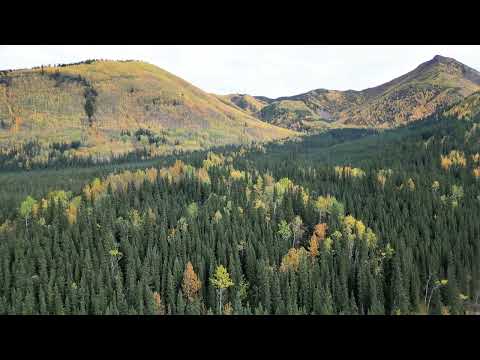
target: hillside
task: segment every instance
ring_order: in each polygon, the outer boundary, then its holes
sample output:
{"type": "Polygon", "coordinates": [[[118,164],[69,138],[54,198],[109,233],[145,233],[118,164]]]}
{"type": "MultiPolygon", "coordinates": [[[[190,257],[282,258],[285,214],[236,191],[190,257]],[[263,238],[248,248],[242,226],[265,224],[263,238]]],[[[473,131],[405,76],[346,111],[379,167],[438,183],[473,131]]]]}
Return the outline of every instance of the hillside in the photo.
{"type": "MultiPolygon", "coordinates": [[[[47,149],[54,143],[68,143],[68,156],[96,156],[101,159],[142,149],[151,156],[175,150],[190,150],[225,144],[270,140],[291,136],[293,132],[264,123],[238,108],[227,105],[216,97],[153,65],[138,61],[98,61],[94,60],[76,64],[0,72],[0,144],[4,152],[35,138],[42,149],[47,149]]],[[[37,161],[45,160],[50,150],[36,152],[37,161]]]]}
{"type": "Polygon", "coordinates": [[[218,96],[221,100],[229,105],[232,105],[252,115],[254,115],[260,111],[264,107],[267,105],[267,102],[255,97],[245,94],[232,94],[228,95],[218,96]]]}
{"type": "Polygon", "coordinates": [[[412,71],[389,82],[376,87],[358,91],[351,90],[343,91],[320,89],[294,96],[271,99],[261,97],[257,99],[270,103],[257,113],[258,117],[267,122],[291,129],[309,129],[304,126],[304,122],[314,121],[322,126],[337,127],[341,126],[390,128],[424,118],[438,110],[446,108],[462,100],[474,92],[480,90],[480,73],[473,69],[453,59],[437,55],[433,59],[422,64],[412,71]]]}
{"type": "Polygon", "coordinates": [[[469,96],[459,103],[453,106],[453,107],[446,111],[446,115],[461,119],[470,120],[476,117],[480,114],[480,92],[475,92],[469,96]]]}

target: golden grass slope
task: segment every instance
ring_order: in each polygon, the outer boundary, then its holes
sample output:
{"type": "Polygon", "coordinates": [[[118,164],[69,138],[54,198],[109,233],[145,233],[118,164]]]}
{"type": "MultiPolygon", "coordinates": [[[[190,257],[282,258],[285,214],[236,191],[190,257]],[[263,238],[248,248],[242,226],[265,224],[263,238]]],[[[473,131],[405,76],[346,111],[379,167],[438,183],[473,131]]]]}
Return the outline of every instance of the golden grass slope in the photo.
{"type": "Polygon", "coordinates": [[[238,108],[227,105],[216,97],[153,65],[139,61],[92,61],[94,62],[58,67],[49,67],[0,73],[0,144],[13,143],[35,137],[45,142],[82,140],[82,145],[78,153],[124,153],[143,146],[134,139],[122,137],[122,130],[133,132],[141,127],[168,137],[169,142],[151,151],[161,153],[174,149],[194,149],[226,144],[270,140],[292,136],[294,132],[264,123],[238,108]],[[95,97],[95,110],[92,120],[92,126],[88,126],[88,120],[85,110],[85,95],[86,83],[99,94],[95,97]]]}

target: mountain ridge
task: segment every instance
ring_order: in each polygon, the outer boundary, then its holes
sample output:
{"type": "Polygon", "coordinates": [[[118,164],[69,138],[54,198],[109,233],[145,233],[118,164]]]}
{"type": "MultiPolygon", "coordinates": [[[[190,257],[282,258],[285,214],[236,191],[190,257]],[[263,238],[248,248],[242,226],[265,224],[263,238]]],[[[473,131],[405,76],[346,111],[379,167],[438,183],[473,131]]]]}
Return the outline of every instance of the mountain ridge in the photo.
{"type": "Polygon", "coordinates": [[[257,117],[272,124],[297,130],[310,130],[316,123],[320,127],[342,127],[340,126],[390,128],[424,118],[429,115],[459,102],[480,89],[480,72],[452,58],[436,55],[431,59],[419,65],[414,69],[383,84],[362,90],[330,90],[321,88],[291,96],[285,96],[274,99],[261,96],[254,97],[266,105],[256,113],[257,117]]]}

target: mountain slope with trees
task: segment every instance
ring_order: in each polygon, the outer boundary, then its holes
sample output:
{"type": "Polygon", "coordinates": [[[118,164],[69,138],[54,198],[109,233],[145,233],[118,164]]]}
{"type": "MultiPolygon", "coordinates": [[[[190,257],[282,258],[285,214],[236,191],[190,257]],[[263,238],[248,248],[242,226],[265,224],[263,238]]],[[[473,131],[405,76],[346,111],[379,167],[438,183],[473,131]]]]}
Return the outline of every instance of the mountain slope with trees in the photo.
{"type": "MultiPolygon", "coordinates": [[[[393,314],[464,314],[479,300],[480,290],[480,192],[480,147],[477,117],[467,121],[435,115],[406,127],[382,132],[362,129],[340,129],[281,144],[220,149],[203,155],[185,154],[183,160],[140,170],[119,171],[86,181],[80,191],[70,192],[66,180],[64,186],[35,197],[27,196],[18,205],[17,212],[4,221],[0,228],[0,314],[393,314]],[[361,154],[357,159],[347,155],[353,153],[361,154]]],[[[1,197],[9,191],[2,188],[1,197]]]]}
{"type": "MultiPolygon", "coordinates": [[[[178,150],[191,150],[232,143],[270,140],[292,136],[294,132],[264,123],[238,108],[226,105],[216,97],[153,65],[138,61],[116,61],[90,60],[82,63],[53,66],[43,66],[32,69],[0,72],[0,151],[6,151],[30,152],[30,163],[43,163],[53,156],[80,157],[95,157],[99,162],[140,150],[150,157],[178,150]]],[[[22,164],[27,168],[31,164],[22,164]]]]}
{"type": "Polygon", "coordinates": [[[267,104],[255,113],[257,117],[267,122],[291,129],[307,131],[322,128],[340,127],[344,126],[353,127],[363,127],[390,128],[420,120],[449,107],[475,92],[480,90],[480,73],[473,69],[453,59],[437,55],[432,59],[420,65],[412,71],[389,82],[376,87],[358,91],[351,90],[343,91],[320,89],[294,96],[271,99],[263,97],[255,97],[267,104]]]}

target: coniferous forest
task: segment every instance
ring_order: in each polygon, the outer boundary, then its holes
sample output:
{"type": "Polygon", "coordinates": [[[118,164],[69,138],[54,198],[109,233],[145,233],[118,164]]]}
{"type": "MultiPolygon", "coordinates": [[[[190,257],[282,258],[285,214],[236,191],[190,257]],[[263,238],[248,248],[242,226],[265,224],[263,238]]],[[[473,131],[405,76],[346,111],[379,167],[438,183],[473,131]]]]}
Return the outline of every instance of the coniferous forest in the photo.
{"type": "Polygon", "coordinates": [[[100,165],[55,157],[53,166],[26,172],[11,166],[0,175],[0,314],[14,314],[247,315],[325,315],[470,314],[480,295],[480,146],[479,119],[465,120],[435,114],[423,120],[391,130],[338,129],[281,142],[221,147],[210,150],[170,155],[142,162],[137,156],[100,165]]]}

